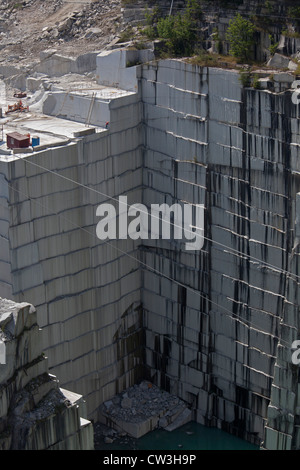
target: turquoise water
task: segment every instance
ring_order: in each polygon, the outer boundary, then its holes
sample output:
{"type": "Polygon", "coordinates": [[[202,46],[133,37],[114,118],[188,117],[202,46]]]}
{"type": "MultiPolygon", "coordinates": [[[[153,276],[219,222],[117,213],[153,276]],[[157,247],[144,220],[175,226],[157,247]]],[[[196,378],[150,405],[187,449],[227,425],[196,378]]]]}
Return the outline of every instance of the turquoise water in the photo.
{"type": "Polygon", "coordinates": [[[138,439],[121,439],[109,445],[103,443],[102,449],[111,450],[123,450],[127,449],[148,450],[257,450],[260,448],[228,433],[215,428],[206,427],[195,422],[191,422],[171,432],[160,429],[151,432],[138,439]]]}

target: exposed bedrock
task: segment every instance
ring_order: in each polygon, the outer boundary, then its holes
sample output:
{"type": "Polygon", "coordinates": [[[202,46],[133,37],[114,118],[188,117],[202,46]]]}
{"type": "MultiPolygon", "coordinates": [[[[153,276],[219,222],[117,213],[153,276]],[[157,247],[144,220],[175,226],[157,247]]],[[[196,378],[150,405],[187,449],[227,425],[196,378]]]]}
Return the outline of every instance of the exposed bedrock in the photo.
{"type": "MultiPolygon", "coordinates": [[[[108,131],[85,136],[62,147],[42,150],[24,158],[2,158],[0,162],[1,190],[1,292],[19,301],[27,300],[36,306],[50,368],[64,386],[83,395],[87,402],[88,416],[96,418],[101,404],[144,378],[183,400],[191,407],[197,422],[219,427],[266,447],[299,447],[296,432],[299,417],[297,368],[291,362],[291,343],[298,336],[299,274],[299,225],[299,206],[296,202],[300,187],[299,170],[299,106],[293,104],[291,89],[280,93],[241,87],[237,71],[198,67],[178,60],[164,60],[138,67],[138,93],[113,99],[108,104],[110,122],[108,131]],[[127,195],[129,204],[184,203],[205,205],[204,247],[199,251],[187,251],[182,240],[149,239],[100,241],[96,235],[98,204],[127,195]],[[283,413],[277,388],[293,395],[283,413]]],[[[96,66],[101,70],[99,55],[96,66]]]]}
{"type": "Polygon", "coordinates": [[[2,348],[0,358],[0,450],[92,450],[94,446],[93,441],[93,427],[91,422],[86,419],[85,403],[81,396],[59,388],[56,377],[48,373],[48,362],[42,351],[36,311],[31,304],[23,303],[17,303],[4,299],[0,299],[0,338],[2,348]]]}

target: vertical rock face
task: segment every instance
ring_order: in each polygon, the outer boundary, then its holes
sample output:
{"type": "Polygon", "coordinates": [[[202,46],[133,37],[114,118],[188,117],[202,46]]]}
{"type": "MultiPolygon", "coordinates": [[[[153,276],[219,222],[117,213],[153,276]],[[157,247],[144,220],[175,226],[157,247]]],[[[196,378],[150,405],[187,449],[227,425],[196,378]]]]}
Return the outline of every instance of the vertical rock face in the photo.
{"type": "Polygon", "coordinates": [[[293,104],[290,90],[280,93],[242,88],[236,71],[200,67],[177,60],[165,60],[139,67],[139,92],[109,102],[110,130],[80,138],[64,147],[44,150],[27,157],[0,160],[0,173],[8,189],[3,193],[5,218],[9,233],[1,246],[1,259],[6,260],[5,277],[15,299],[26,299],[36,305],[50,367],[64,385],[87,398],[88,416],[96,417],[99,405],[143,378],[177,395],[192,407],[197,421],[222,428],[268,448],[284,446],[298,447],[298,370],[291,362],[291,346],[298,333],[299,269],[299,217],[296,201],[300,191],[299,170],[299,106],[293,104]],[[128,195],[128,204],[141,203],[145,205],[183,203],[205,205],[204,246],[200,251],[187,251],[182,240],[142,239],[122,239],[103,242],[96,238],[96,207],[120,196],[128,195]],[[284,390],[294,390],[287,402],[284,390]]]}
{"type": "Polygon", "coordinates": [[[300,417],[299,372],[299,354],[296,349],[299,349],[299,266],[299,199],[300,193],[298,193],[296,199],[296,213],[295,236],[293,239],[293,245],[288,257],[288,272],[285,282],[285,299],[283,311],[278,330],[280,339],[277,346],[276,355],[276,360],[274,370],[274,378],[271,389],[271,395],[270,404],[268,410],[264,444],[265,448],[273,450],[288,450],[300,448],[300,442],[299,427],[300,417]],[[298,341],[297,348],[294,345],[294,341],[298,341]]]}
{"type": "MultiPolygon", "coordinates": [[[[297,26],[296,14],[289,11],[289,9],[295,7],[294,1],[280,0],[276,0],[261,1],[257,0],[221,1],[202,0],[200,7],[202,12],[201,25],[201,35],[199,40],[203,48],[208,49],[227,54],[230,48],[229,43],[226,37],[227,29],[231,20],[239,13],[256,25],[255,40],[255,46],[252,51],[254,59],[262,62],[266,61],[270,56],[270,48],[274,43],[278,44],[278,50],[282,53],[290,55],[295,54],[299,51],[300,39],[284,32],[284,24],[288,29],[297,26]],[[215,32],[218,32],[218,40],[216,41],[215,32]]],[[[123,20],[125,24],[135,25],[146,24],[146,14],[149,8],[158,9],[160,16],[167,16],[171,10],[174,15],[179,11],[183,11],[187,5],[187,0],[175,0],[171,2],[167,0],[157,0],[151,4],[145,0],[139,0],[136,2],[131,2],[127,1],[123,6],[123,20]]]]}
{"type": "Polygon", "coordinates": [[[55,376],[49,374],[47,360],[42,353],[40,338],[40,332],[37,322],[36,310],[29,304],[25,303],[18,304],[8,300],[0,299],[0,315],[1,341],[5,347],[1,354],[0,373],[0,450],[42,450],[46,449],[69,450],[75,449],[82,450],[93,450],[93,426],[84,416],[84,402],[81,397],[60,389],[55,376]]]}
{"type": "Polygon", "coordinates": [[[9,260],[6,274],[12,291],[11,296],[17,301],[27,300],[35,305],[43,337],[43,348],[49,360],[49,370],[57,376],[64,387],[82,395],[87,399],[87,416],[96,418],[98,405],[143,377],[143,344],[142,313],[140,296],[141,282],[139,264],[137,260],[137,243],[133,240],[108,240],[109,244],[98,239],[96,235],[96,228],[100,218],[96,216],[96,208],[103,203],[115,203],[119,195],[127,195],[129,205],[141,200],[142,170],[142,146],[141,105],[139,95],[133,94],[113,100],[109,103],[110,113],[109,130],[76,139],[68,145],[39,152],[27,159],[0,157],[0,170],[6,195],[6,209],[5,216],[9,225],[5,230],[6,240],[2,245],[0,236],[0,258],[9,260]]]}
{"type": "Polygon", "coordinates": [[[292,270],[296,275],[299,266],[298,247],[295,243],[296,196],[299,191],[299,130],[298,108],[292,104],[290,91],[280,95],[241,88],[236,72],[195,67],[179,61],[169,60],[143,67],[142,88],[145,118],[145,160],[143,201],[146,205],[155,202],[205,204],[205,245],[200,252],[187,252],[177,240],[165,246],[153,239],[141,247],[142,259],[150,269],[145,269],[143,291],[144,323],[146,330],[146,362],[151,379],[194,405],[200,422],[221,427],[257,443],[263,440],[274,374],[274,366],[279,351],[278,340],[286,329],[284,318],[287,314],[291,331],[285,339],[285,363],[276,364],[275,371],[290,370],[290,348],[298,328],[295,314],[299,304],[298,283],[287,274],[292,270]],[[162,272],[160,277],[153,269],[162,272]]]}
{"type": "Polygon", "coordinates": [[[8,189],[5,178],[4,174],[0,174],[0,212],[1,216],[0,233],[0,273],[1,271],[0,285],[1,295],[4,297],[11,298],[12,294],[11,273],[11,265],[9,253],[9,239],[8,235],[10,214],[9,207],[9,200],[8,189]]]}

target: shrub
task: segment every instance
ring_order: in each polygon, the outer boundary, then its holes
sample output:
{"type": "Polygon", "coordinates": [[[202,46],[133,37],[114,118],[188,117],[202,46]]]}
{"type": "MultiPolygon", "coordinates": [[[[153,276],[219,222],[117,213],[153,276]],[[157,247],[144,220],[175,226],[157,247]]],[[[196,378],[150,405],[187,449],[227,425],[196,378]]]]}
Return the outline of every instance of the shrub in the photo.
{"type": "Polygon", "coordinates": [[[289,7],[288,10],[288,16],[292,18],[293,19],[300,19],[300,6],[296,7],[289,7]]]}
{"type": "Polygon", "coordinates": [[[243,87],[249,87],[251,84],[251,71],[249,70],[242,69],[239,73],[239,80],[243,87]]]}
{"type": "Polygon", "coordinates": [[[270,34],[269,33],[269,38],[270,42],[269,51],[271,55],[274,55],[278,47],[279,43],[275,43],[275,41],[272,35],[270,34]]]}
{"type": "Polygon", "coordinates": [[[217,52],[220,54],[223,52],[223,48],[222,41],[219,34],[218,28],[214,28],[213,32],[214,38],[215,43],[217,52]]]}
{"type": "Polygon", "coordinates": [[[287,29],[283,29],[281,32],[282,35],[287,37],[296,38],[300,38],[300,33],[292,31],[290,31],[287,29]]]}
{"type": "Polygon", "coordinates": [[[265,5],[265,6],[270,14],[271,13],[273,12],[273,8],[269,0],[266,0],[265,5]]]}
{"type": "Polygon", "coordinates": [[[129,25],[120,35],[120,37],[118,41],[120,43],[130,41],[134,36],[134,32],[132,27],[130,26],[129,25]]]}
{"type": "Polygon", "coordinates": [[[288,10],[288,16],[295,21],[295,23],[297,26],[298,28],[300,25],[300,6],[296,7],[289,7],[288,10]]]}
{"type": "Polygon", "coordinates": [[[256,89],[260,89],[260,86],[259,77],[256,73],[253,78],[253,87],[256,89]]]}
{"type": "Polygon", "coordinates": [[[158,36],[157,35],[157,28],[153,25],[157,22],[160,15],[160,11],[158,7],[157,6],[150,10],[150,12],[147,8],[145,14],[146,21],[146,25],[144,29],[143,28],[143,32],[149,39],[153,39],[158,36]]]}
{"type": "Polygon", "coordinates": [[[187,8],[183,14],[179,13],[175,15],[159,19],[157,23],[157,32],[159,37],[165,39],[169,52],[175,55],[191,55],[194,49],[197,38],[197,22],[201,17],[202,13],[197,0],[188,0],[187,8]]]}
{"type": "Polygon", "coordinates": [[[253,24],[249,20],[245,19],[238,13],[234,19],[230,21],[226,36],[226,38],[229,42],[230,46],[230,54],[239,59],[243,61],[248,61],[251,57],[252,53],[252,49],[254,42],[254,34],[255,28],[253,24]]]}

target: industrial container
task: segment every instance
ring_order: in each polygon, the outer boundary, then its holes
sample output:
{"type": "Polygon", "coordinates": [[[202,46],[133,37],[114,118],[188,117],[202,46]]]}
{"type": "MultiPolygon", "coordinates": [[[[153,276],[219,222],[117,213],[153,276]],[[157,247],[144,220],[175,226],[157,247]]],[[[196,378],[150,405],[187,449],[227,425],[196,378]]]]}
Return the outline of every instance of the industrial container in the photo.
{"type": "Polygon", "coordinates": [[[26,148],[30,146],[30,134],[21,134],[17,132],[15,132],[7,134],[7,147],[11,149],[18,148],[26,148]]]}
{"type": "Polygon", "coordinates": [[[32,147],[34,147],[40,145],[40,138],[37,136],[32,136],[32,144],[31,142],[32,147]]]}

